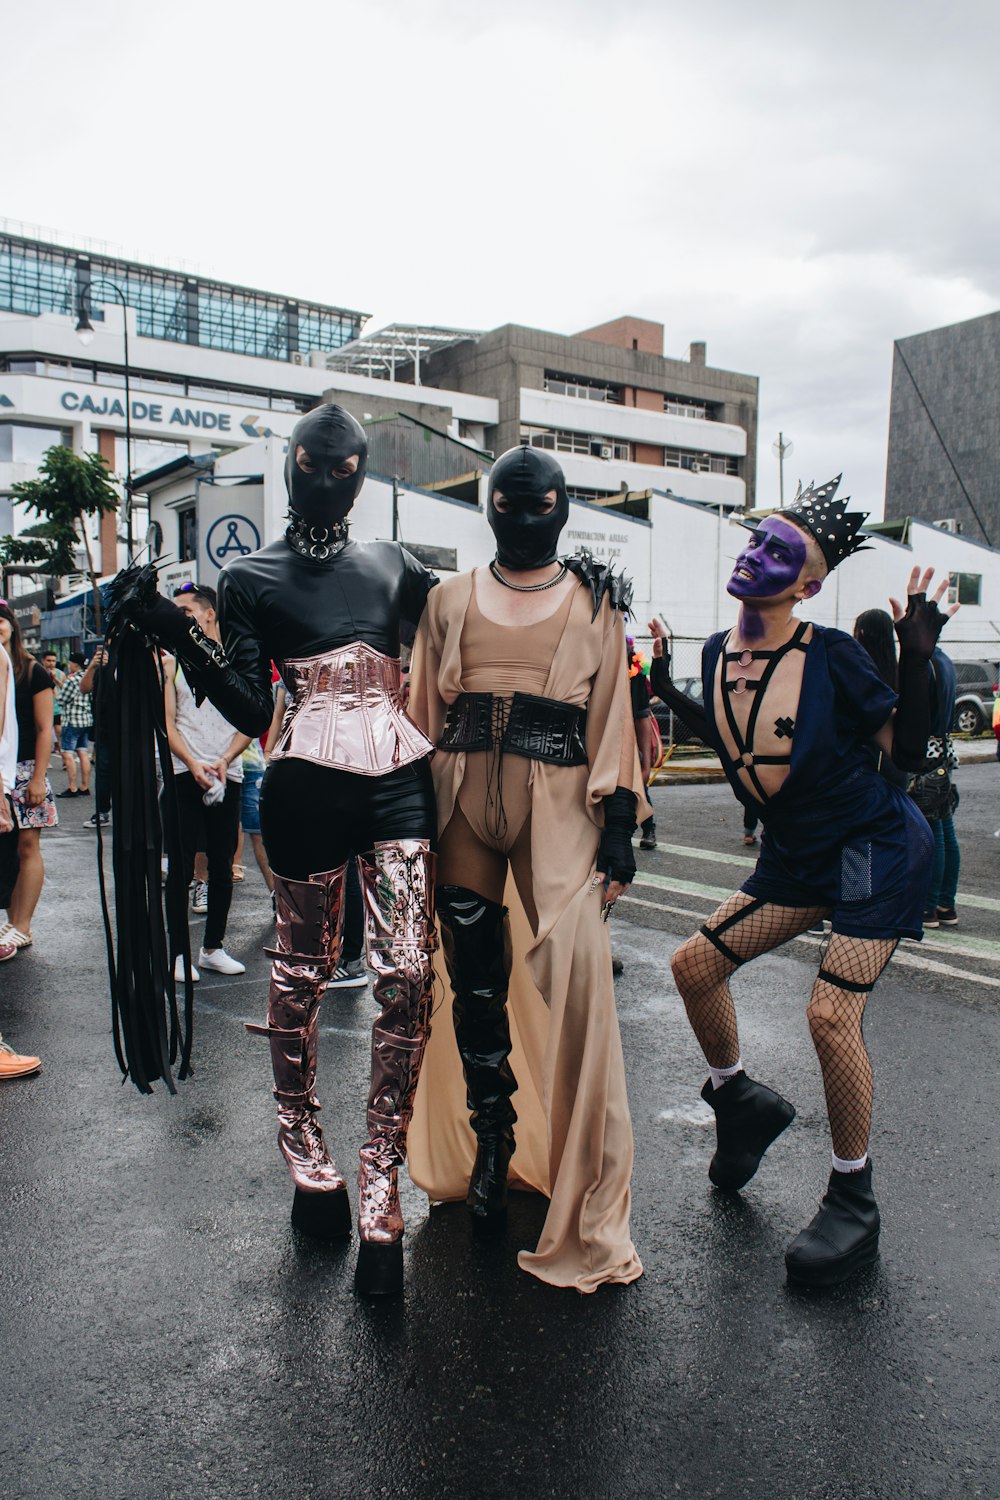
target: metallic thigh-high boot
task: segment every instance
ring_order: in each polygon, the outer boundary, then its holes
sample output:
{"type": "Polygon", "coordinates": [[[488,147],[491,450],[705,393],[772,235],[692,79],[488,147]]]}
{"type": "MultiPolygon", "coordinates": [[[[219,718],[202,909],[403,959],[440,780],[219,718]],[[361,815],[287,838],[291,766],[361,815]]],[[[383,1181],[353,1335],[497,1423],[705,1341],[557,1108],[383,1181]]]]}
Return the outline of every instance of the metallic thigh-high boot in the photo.
{"type": "Polygon", "coordinates": [[[278,1111],[278,1143],[296,1186],[291,1221],[301,1230],[322,1239],[350,1234],[350,1208],[345,1181],[328,1152],[317,1117],[320,1106],[314,1092],[316,1073],[320,1005],[326,981],[336,964],[343,921],[345,866],[314,875],[307,881],[293,881],[274,874],[274,892],[277,929],[276,948],[267,950],[273,958],[266,1026],[248,1025],[247,1030],[269,1037],[278,1111]]]}
{"type": "Polygon", "coordinates": [[[454,993],[453,1015],[457,1042],[465,1074],[472,1128],[477,1137],[477,1154],[466,1199],[476,1233],[486,1236],[500,1234],[506,1225],[508,1163],[515,1147],[513,1126],[517,1117],[510,1099],[518,1086],[509,1062],[511,1040],[506,1007],[510,968],[510,940],[505,908],[465,888],[454,886],[438,887],[437,900],[445,958],[454,993]]]}
{"type": "Polygon", "coordinates": [[[372,1070],[367,1116],[368,1140],[360,1151],[358,1216],[361,1241],[356,1280],[358,1290],[369,1296],[387,1295],[401,1290],[403,1277],[402,1237],[404,1228],[398,1193],[397,1172],[405,1160],[407,1131],[429,1028],[433,977],[432,957],[436,942],[433,911],[433,855],[425,840],[382,841],[360,860],[370,967],[375,971],[373,990],[380,1012],[373,1029],[372,1070]]]}

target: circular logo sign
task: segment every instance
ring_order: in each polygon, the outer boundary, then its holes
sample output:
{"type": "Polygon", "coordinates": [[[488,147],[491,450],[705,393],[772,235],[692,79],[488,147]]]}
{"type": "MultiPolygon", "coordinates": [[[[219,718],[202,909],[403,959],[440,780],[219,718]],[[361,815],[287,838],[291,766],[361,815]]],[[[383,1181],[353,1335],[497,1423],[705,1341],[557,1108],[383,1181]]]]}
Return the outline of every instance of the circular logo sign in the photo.
{"type": "Polygon", "coordinates": [[[259,549],[261,545],[260,535],[256,526],[249,518],[236,514],[219,517],[209,529],[205,544],[209,561],[217,568],[221,569],[225,563],[234,557],[247,555],[259,549]]]}

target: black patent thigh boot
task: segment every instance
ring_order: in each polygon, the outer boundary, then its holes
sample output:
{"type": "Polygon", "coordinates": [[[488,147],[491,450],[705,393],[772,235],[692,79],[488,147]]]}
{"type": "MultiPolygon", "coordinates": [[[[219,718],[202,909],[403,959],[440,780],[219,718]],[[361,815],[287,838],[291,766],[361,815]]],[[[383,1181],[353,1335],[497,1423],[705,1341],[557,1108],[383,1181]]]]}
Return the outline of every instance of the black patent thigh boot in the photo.
{"type": "Polygon", "coordinates": [[[835,1285],[847,1279],[854,1271],[875,1261],[879,1253],[880,1216],[872,1187],[872,1167],[870,1159],[861,1171],[846,1173],[832,1171],[819,1211],[807,1227],[798,1234],[786,1251],[785,1260],[789,1281],[806,1286],[823,1287],[835,1285]]]}
{"type": "Polygon", "coordinates": [[[709,1167],[710,1180],[719,1188],[735,1192],[745,1186],[754,1176],[767,1149],[795,1118],[795,1108],[774,1091],[752,1080],[742,1070],[716,1090],[710,1077],[701,1090],[701,1097],[715,1111],[717,1126],[717,1148],[709,1167]]]}
{"type": "Polygon", "coordinates": [[[515,1148],[513,1127],[517,1117],[510,1099],[518,1086],[508,1061],[511,1045],[506,1007],[510,967],[510,940],[505,908],[463,887],[443,886],[438,888],[438,908],[445,957],[454,993],[453,1016],[458,1047],[467,1084],[471,1126],[477,1137],[477,1153],[466,1198],[475,1232],[488,1238],[503,1233],[506,1224],[508,1164],[515,1148]]]}

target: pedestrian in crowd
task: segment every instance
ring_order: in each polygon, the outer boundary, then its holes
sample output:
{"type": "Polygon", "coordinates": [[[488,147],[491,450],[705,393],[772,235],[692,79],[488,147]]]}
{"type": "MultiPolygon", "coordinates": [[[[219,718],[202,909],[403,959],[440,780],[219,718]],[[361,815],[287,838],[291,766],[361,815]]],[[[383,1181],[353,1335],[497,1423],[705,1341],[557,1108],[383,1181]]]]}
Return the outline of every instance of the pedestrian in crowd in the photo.
{"type": "MultiPolygon", "coordinates": [[[[14,818],[13,803],[8,790],[16,778],[17,729],[13,669],[6,650],[0,650],[0,904],[9,902],[18,875],[18,833],[14,818]]],[[[0,1036],[0,1081],[15,1079],[37,1073],[42,1066],[37,1056],[19,1054],[0,1036]]],[[[0,963],[17,956],[18,948],[11,943],[0,943],[0,963]]]]}
{"type": "Polygon", "coordinates": [[[68,787],[57,795],[62,799],[80,796],[90,797],[91,760],[89,750],[93,719],[91,695],[83,693],[81,688],[84,669],[87,665],[87,657],[81,652],[71,652],[68,661],[68,669],[56,698],[62,717],[60,740],[63,766],[68,779],[68,787]]]}
{"type": "Polygon", "coordinates": [[[40,830],[58,825],[58,816],[47,772],[52,746],[54,702],[54,686],[51,678],[25,648],[17,618],[6,602],[0,605],[0,642],[7,650],[13,667],[17,732],[17,760],[13,796],[18,833],[19,874],[7,905],[8,921],[0,930],[0,944],[20,949],[32,946],[31,923],[44,883],[44,864],[40,842],[40,830]]]}
{"type": "MultiPolygon", "coordinates": [[[[232,895],[233,869],[238,833],[243,772],[241,757],[250,739],[235,730],[207,698],[198,706],[183,670],[172,657],[164,658],[166,727],[175,773],[174,782],[179,813],[184,885],[190,885],[199,846],[207,852],[207,915],[202,945],[191,975],[193,982],[200,978],[198,967],[231,976],[245,972],[245,966],[226,952],[223,944],[232,895]]],[[[194,620],[209,639],[220,642],[216,592],[207,586],[186,584],[174,596],[174,603],[194,620]]],[[[179,954],[175,966],[175,979],[183,979],[183,959],[179,954]]]]}
{"type": "Polygon", "coordinates": [[[41,663],[43,668],[53,680],[55,693],[53,735],[53,750],[58,751],[61,747],[61,718],[60,693],[66,678],[66,674],[58,665],[57,653],[53,650],[48,650],[41,656],[41,663]]]}
{"type": "Polygon", "coordinates": [[[954,814],[960,796],[952,774],[959,764],[950,733],[954,718],[957,689],[956,673],[950,658],[938,647],[931,660],[931,732],[927,748],[928,771],[912,779],[911,794],[929,821],[934,837],[934,854],[924,927],[957,926],[957,888],[960,869],[960,849],[954,825],[954,814]]]}
{"type": "MultiPolygon", "coordinates": [[[[19,871],[18,832],[14,816],[13,802],[7,787],[12,787],[16,779],[17,729],[13,669],[6,650],[0,649],[0,903],[6,904],[10,901],[19,871]]],[[[36,1057],[17,1054],[0,1036],[0,1079],[10,1079],[28,1075],[40,1069],[40,1060],[36,1057]]],[[[10,961],[20,951],[12,943],[0,943],[0,962],[10,961]]]]}
{"type": "Polygon", "coordinates": [[[264,848],[261,833],[259,808],[260,788],[266,767],[264,752],[259,740],[253,738],[242,755],[243,780],[242,784],[240,829],[233,872],[234,880],[244,878],[245,872],[242,861],[244,839],[249,838],[256,862],[269,892],[273,891],[273,878],[264,848]]]}
{"type": "Polygon", "coordinates": [[[79,691],[81,695],[89,695],[92,707],[96,807],[91,817],[85,821],[84,827],[93,829],[110,824],[111,800],[111,755],[106,736],[102,731],[102,718],[107,718],[110,706],[110,695],[116,691],[113,676],[107,666],[108,653],[102,646],[95,653],[81,676],[79,691]]]}
{"type": "MultiPolygon", "coordinates": [[[[653,718],[650,700],[650,690],[642,655],[636,648],[632,638],[627,638],[626,654],[631,700],[631,707],[644,786],[648,788],[652,768],[653,754],[653,718]]],[[[655,850],[657,846],[655,817],[652,813],[641,825],[639,847],[643,850],[655,850]]]]}

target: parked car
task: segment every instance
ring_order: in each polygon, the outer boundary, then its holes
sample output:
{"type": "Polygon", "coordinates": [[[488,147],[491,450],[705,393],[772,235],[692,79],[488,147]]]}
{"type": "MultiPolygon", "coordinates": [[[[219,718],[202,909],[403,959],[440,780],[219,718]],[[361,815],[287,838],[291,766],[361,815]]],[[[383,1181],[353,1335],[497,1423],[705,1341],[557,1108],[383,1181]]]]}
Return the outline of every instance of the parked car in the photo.
{"type": "Polygon", "coordinates": [[[991,726],[993,702],[997,692],[998,671],[997,665],[986,660],[954,662],[957,691],[953,730],[975,735],[984,731],[991,726]]]}
{"type": "MultiPolygon", "coordinates": [[[[659,728],[664,745],[675,744],[703,744],[701,738],[692,732],[674,712],[658,698],[654,696],[651,701],[651,706],[659,728]]],[[[703,685],[700,677],[688,677],[677,680],[676,687],[700,706],[703,701],[703,685]]]]}

